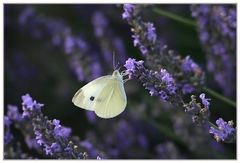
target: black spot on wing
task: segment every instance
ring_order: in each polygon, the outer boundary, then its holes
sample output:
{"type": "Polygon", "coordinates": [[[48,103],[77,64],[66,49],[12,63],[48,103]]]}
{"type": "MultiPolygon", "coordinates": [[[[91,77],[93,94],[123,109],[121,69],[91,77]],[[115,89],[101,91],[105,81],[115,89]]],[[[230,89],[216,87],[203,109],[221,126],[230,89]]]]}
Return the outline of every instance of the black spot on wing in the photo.
{"type": "Polygon", "coordinates": [[[91,96],[90,99],[92,101],[94,101],[95,97],[93,96],[91,96]]]}

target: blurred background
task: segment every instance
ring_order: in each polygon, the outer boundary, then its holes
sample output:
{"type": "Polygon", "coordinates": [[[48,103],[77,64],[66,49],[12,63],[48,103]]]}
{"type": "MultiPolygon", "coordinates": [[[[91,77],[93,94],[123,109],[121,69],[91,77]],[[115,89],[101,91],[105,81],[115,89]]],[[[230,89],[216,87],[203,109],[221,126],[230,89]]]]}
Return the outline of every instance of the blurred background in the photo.
{"type": "MultiPolygon", "coordinates": [[[[21,107],[21,96],[28,93],[39,102],[45,104],[43,113],[51,119],[59,119],[63,125],[72,128],[72,134],[78,136],[82,140],[91,142],[95,148],[102,152],[105,157],[122,159],[129,158],[170,159],[187,158],[196,159],[236,159],[236,144],[217,143],[207,131],[192,124],[191,118],[179,109],[173,107],[167,103],[161,101],[156,97],[151,97],[138,80],[132,80],[124,84],[128,100],[127,107],[124,112],[115,118],[106,120],[96,117],[94,113],[78,108],[71,102],[73,96],[78,89],[92,80],[103,75],[111,74],[113,70],[112,63],[112,53],[115,52],[117,61],[122,66],[129,57],[144,60],[138,48],[133,46],[131,28],[122,17],[123,10],[121,5],[47,5],[14,5],[4,4],[4,106],[11,104],[21,107]]],[[[206,85],[220,93],[224,93],[212,78],[211,74],[206,70],[206,57],[203,51],[198,35],[197,28],[186,25],[154,13],[151,6],[144,9],[142,15],[144,19],[155,24],[158,36],[172,49],[176,50],[183,56],[190,55],[206,73],[206,85]]],[[[207,94],[206,96],[211,98],[211,121],[214,122],[219,117],[236,122],[236,109],[232,108],[224,103],[207,94]]],[[[155,5],[153,6],[192,20],[190,5],[175,5],[155,5]]],[[[21,132],[15,131],[16,137],[22,138],[21,132]]],[[[236,95],[230,97],[235,101],[236,95]]],[[[190,95],[185,98],[190,100],[190,95]]]]}

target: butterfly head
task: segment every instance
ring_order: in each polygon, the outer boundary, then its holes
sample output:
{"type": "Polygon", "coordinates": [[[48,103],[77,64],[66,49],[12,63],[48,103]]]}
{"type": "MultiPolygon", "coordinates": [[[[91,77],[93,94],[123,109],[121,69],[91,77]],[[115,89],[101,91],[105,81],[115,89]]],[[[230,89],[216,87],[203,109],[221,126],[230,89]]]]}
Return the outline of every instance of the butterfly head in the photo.
{"type": "Polygon", "coordinates": [[[113,74],[112,75],[113,77],[120,78],[118,77],[122,78],[122,76],[119,71],[120,70],[114,70],[113,74]]]}
{"type": "Polygon", "coordinates": [[[114,70],[112,74],[112,78],[113,77],[117,79],[122,79],[122,75],[121,74],[118,70],[114,70]]]}

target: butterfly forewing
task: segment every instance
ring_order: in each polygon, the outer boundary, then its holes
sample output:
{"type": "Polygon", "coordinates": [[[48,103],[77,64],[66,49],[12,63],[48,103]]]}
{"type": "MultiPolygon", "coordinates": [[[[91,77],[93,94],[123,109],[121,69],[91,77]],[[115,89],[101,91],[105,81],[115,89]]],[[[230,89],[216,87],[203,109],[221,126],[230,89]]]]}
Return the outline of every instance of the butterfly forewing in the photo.
{"type": "Polygon", "coordinates": [[[108,76],[104,76],[96,79],[89,83],[84,86],[76,92],[72,100],[73,104],[81,108],[93,111],[95,110],[94,105],[95,104],[100,101],[98,100],[97,102],[97,97],[99,97],[99,95],[105,87],[110,79],[111,76],[109,74],[108,76]]]}

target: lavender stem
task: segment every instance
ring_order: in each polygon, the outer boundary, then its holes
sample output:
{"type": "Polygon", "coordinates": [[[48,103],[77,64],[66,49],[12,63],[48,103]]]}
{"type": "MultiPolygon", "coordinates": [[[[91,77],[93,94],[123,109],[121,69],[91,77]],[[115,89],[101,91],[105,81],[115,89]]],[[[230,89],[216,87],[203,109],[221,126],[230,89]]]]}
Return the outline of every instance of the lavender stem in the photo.
{"type": "Polygon", "coordinates": [[[195,27],[197,26],[197,23],[193,20],[191,20],[189,19],[175,14],[161,9],[159,8],[153,8],[153,11],[158,14],[162,16],[164,16],[171,19],[182,23],[188,25],[195,27]]]}
{"type": "Polygon", "coordinates": [[[233,101],[229,99],[214,91],[213,90],[206,87],[203,87],[203,90],[210,94],[216,98],[226,103],[227,104],[236,108],[236,102],[233,101]]]}

